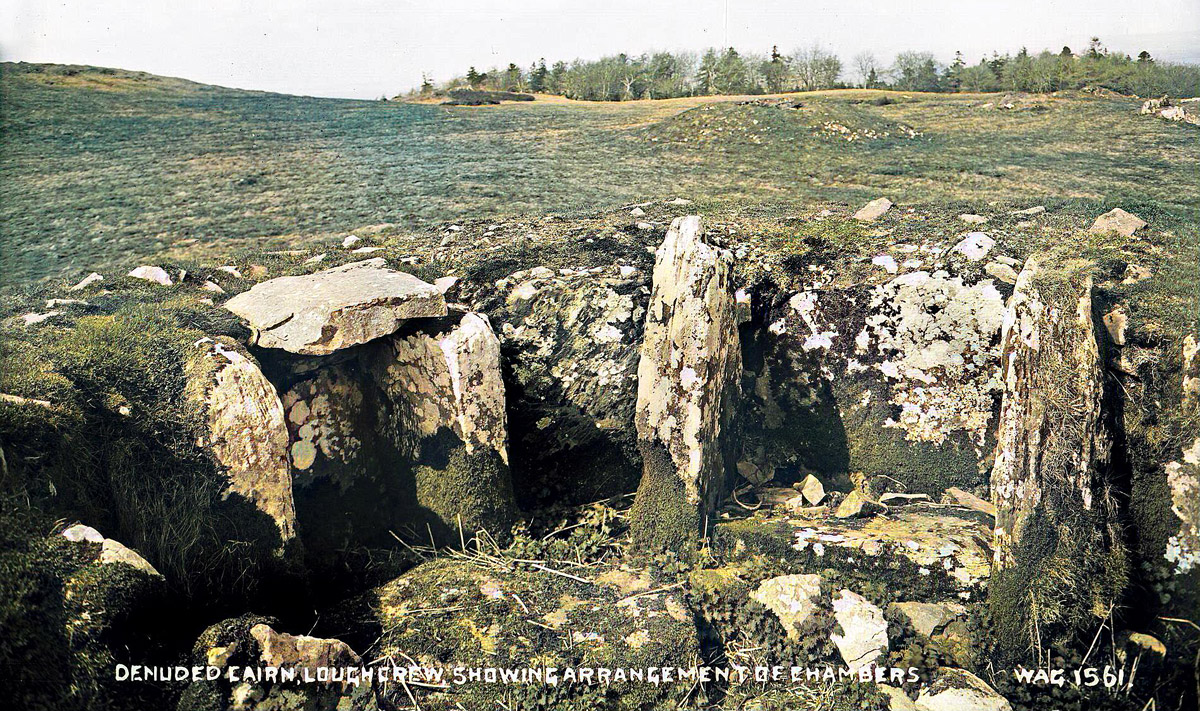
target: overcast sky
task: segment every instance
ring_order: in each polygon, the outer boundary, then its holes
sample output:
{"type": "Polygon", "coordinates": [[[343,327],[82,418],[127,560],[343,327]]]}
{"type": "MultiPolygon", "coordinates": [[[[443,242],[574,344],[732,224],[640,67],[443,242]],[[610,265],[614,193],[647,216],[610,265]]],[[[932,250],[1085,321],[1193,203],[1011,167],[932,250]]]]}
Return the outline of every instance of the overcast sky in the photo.
{"type": "Polygon", "coordinates": [[[945,61],[960,49],[971,62],[994,50],[1084,48],[1090,35],[1098,35],[1110,49],[1135,54],[1145,48],[1157,58],[1200,63],[1200,1],[1196,0],[645,0],[336,0],[209,0],[194,3],[171,0],[0,0],[0,55],[4,60],[88,64],[145,71],[227,86],[321,96],[376,98],[419,85],[422,71],[441,81],[469,67],[504,66],[511,61],[525,67],[542,56],[549,61],[655,50],[678,50],[730,45],[746,51],[765,52],[777,44],[783,52],[817,43],[840,54],[847,66],[855,53],[867,50],[886,62],[899,50],[929,50],[945,61]]]}

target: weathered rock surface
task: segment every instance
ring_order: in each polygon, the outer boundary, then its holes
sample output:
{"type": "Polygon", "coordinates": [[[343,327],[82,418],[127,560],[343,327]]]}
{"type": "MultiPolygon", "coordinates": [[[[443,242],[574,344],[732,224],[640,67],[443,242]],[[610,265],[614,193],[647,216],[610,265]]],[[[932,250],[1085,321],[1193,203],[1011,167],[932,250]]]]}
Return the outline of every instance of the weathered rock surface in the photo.
{"type": "Polygon", "coordinates": [[[894,610],[904,617],[917,632],[928,637],[933,637],[934,633],[947,624],[965,614],[966,608],[962,605],[951,603],[932,603],[909,601],[905,601],[891,604],[890,609],[894,610]]]}
{"type": "Polygon", "coordinates": [[[1178,532],[1172,535],[1167,541],[1166,559],[1173,564],[1177,573],[1185,573],[1200,567],[1200,437],[1184,450],[1180,459],[1165,465],[1171,495],[1172,509],[1180,522],[1178,532]]]}
{"type": "Polygon", "coordinates": [[[1093,224],[1090,230],[1097,233],[1115,232],[1126,237],[1131,237],[1137,230],[1146,227],[1147,223],[1136,216],[1120,208],[1114,209],[1098,217],[1093,224]]]}
{"type": "Polygon", "coordinates": [[[344,265],[305,276],[281,277],[260,283],[226,302],[224,307],[244,319],[252,329],[252,343],[267,348],[275,348],[302,355],[326,355],[394,333],[407,319],[445,316],[447,312],[442,291],[409,274],[388,269],[384,259],[376,258],[344,265]]]}
{"type": "Polygon", "coordinates": [[[100,564],[114,564],[121,563],[155,577],[162,578],[161,574],[147,561],[139,554],[118,541],[106,538],[95,529],[81,524],[77,524],[64,530],[61,535],[69,541],[80,543],[87,542],[101,545],[98,560],[100,564]]]}
{"type": "Polygon", "coordinates": [[[816,574],[801,574],[780,576],[765,580],[751,593],[749,597],[765,606],[774,613],[787,631],[789,638],[799,640],[802,633],[802,625],[819,609],[821,593],[821,577],[816,574]]]}
{"type": "Polygon", "coordinates": [[[635,420],[645,468],[631,516],[635,540],[655,546],[671,546],[701,534],[724,491],[726,472],[735,466],[737,453],[733,448],[734,411],[740,394],[741,356],[731,281],[733,255],[704,241],[699,216],[676,218],[658,250],[638,370],[638,393],[635,420]]]}
{"type": "Polygon", "coordinates": [[[500,345],[486,318],[478,314],[468,313],[426,322],[360,348],[348,359],[306,372],[284,395],[300,529],[319,569],[329,565],[345,546],[395,546],[394,534],[419,543],[457,544],[484,530],[498,539],[506,538],[515,512],[508,462],[505,390],[500,369],[500,345]]]}
{"type": "Polygon", "coordinates": [[[295,538],[295,510],[292,491],[292,479],[288,461],[288,434],[284,419],[284,410],[278,394],[254,361],[230,339],[203,338],[194,344],[195,352],[187,364],[188,386],[186,393],[207,422],[207,435],[200,444],[209,450],[229,483],[224,497],[237,496],[271,519],[276,529],[275,542],[266,537],[268,547],[281,548],[295,538]]]}
{"type": "Polygon", "coordinates": [[[1116,536],[1110,529],[1113,512],[1107,480],[1111,442],[1103,416],[1104,384],[1101,358],[1092,311],[1092,281],[1088,264],[1061,264],[1032,258],[1026,262],[1006,311],[1002,341],[1004,396],[1000,418],[996,459],[991,481],[992,500],[997,510],[994,544],[994,567],[989,598],[1001,630],[1001,644],[1025,648],[1036,623],[1043,638],[1069,633],[1086,622],[1093,610],[1105,610],[1118,592],[1124,573],[1116,536]]]}
{"type": "Polygon", "coordinates": [[[869,202],[861,208],[854,214],[853,219],[861,221],[873,221],[883,216],[894,204],[886,198],[878,198],[869,202]]]}
{"type": "Polygon", "coordinates": [[[969,276],[954,276],[945,270],[916,269],[869,286],[841,289],[818,286],[772,298],[761,317],[767,327],[755,334],[754,348],[764,354],[754,365],[755,381],[745,416],[747,447],[762,451],[760,468],[798,479],[804,470],[818,472],[829,490],[848,488],[847,471],[886,474],[902,482],[908,492],[938,496],[950,485],[973,488],[983,484],[996,423],[1001,385],[996,375],[999,361],[998,344],[1005,300],[993,279],[983,278],[965,257],[957,263],[975,270],[969,276]]]}
{"type": "Polygon", "coordinates": [[[931,684],[920,692],[916,704],[918,711],[1011,711],[1011,705],[993,689],[982,680],[965,670],[944,667],[937,672],[931,684]]]}
{"type": "Polygon", "coordinates": [[[831,637],[846,665],[855,671],[873,665],[888,649],[887,624],[882,611],[859,594],[844,588],[834,598],[832,604],[836,620],[841,629],[841,633],[834,633],[831,637]]]}
{"type": "Polygon", "coordinates": [[[578,271],[522,270],[501,280],[500,303],[490,311],[505,356],[514,485],[522,502],[557,501],[584,503],[634,490],[642,471],[634,420],[638,359],[649,293],[641,271],[627,267],[578,271]]]}
{"type": "Polygon", "coordinates": [[[152,282],[164,286],[171,286],[173,281],[166,271],[160,267],[144,265],[136,268],[129,272],[128,276],[139,279],[152,282]]]}

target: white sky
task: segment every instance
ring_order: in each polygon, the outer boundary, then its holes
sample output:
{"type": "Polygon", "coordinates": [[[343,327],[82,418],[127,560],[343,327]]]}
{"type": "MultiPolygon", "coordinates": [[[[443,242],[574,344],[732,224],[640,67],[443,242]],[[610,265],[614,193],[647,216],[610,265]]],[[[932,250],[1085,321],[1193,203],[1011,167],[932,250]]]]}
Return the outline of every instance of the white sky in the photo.
{"type": "Polygon", "coordinates": [[[417,86],[424,71],[441,81],[474,65],[481,69],[514,61],[524,68],[537,59],[593,58],[622,51],[698,49],[729,44],[746,51],[766,52],[776,43],[783,52],[817,43],[838,53],[848,67],[854,54],[867,49],[886,63],[901,49],[929,50],[945,61],[960,49],[972,63],[993,50],[1084,48],[1090,35],[1098,35],[1109,48],[1135,54],[1144,48],[1160,59],[1200,63],[1200,0],[753,0],[401,0],[201,0],[0,0],[0,58],[9,61],[79,63],[146,71],[227,86],[323,96],[375,98],[417,86]]]}

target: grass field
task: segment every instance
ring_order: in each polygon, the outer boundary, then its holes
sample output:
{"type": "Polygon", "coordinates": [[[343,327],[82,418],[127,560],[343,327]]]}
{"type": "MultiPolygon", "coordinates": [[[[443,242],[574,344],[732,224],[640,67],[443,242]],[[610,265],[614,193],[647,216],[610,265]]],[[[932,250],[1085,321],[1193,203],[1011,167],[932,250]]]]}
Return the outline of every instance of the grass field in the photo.
{"type": "Polygon", "coordinates": [[[824,201],[858,203],[884,194],[900,204],[1017,202],[1072,197],[1152,210],[1173,227],[1186,230],[1200,223],[1200,133],[1196,128],[1136,115],[1138,100],[1084,95],[1018,98],[1013,109],[998,108],[999,95],[935,95],[850,91],[790,95],[787,102],[740,103],[727,97],[596,104],[555,100],[477,108],[308,98],[223,89],[142,74],[90,68],[69,71],[6,63],[2,77],[3,137],[0,159],[0,229],[4,284],[10,288],[123,266],[184,240],[253,242],[258,246],[390,221],[419,229],[444,221],[545,214],[582,214],[656,198],[687,197],[702,210],[740,205],[788,206],[824,201]]]}

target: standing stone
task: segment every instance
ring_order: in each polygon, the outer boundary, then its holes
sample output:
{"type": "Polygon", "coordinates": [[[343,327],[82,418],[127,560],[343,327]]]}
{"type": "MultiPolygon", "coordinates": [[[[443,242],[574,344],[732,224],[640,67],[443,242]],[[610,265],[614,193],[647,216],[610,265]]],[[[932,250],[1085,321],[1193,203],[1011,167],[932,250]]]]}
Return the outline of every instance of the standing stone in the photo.
{"type": "Polygon", "coordinates": [[[302,355],[326,355],[394,333],[406,319],[444,316],[447,312],[443,294],[438,288],[409,274],[388,269],[384,258],[375,258],[329,269],[309,275],[281,277],[260,283],[226,302],[224,307],[245,320],[252,330],[252,343],[267,348],[275,348],[302,355]]]}
{"type": "Polygon", "coordinates": [[[737,464],[732,445],[735,407],[740,390],[741,354],[731,282],[732,254],[703,240],[699,216],[676,218],[656,254],[652,291],[638,371],[638,392],[635,421],[644,468],[632,513],[631,528],[636,541],[654,547],[674,547],[685,542],[694,542],[705,530],[725,488],[726,472],[737,464]]]}
{"type": "Polygon", "coordinates": [[[256,364],[229,339],[216,340],[205,338],[195,344],[196,351],[187,364],[188,383],[187,394],[207,422],[207,435],[204,442],[228,482],[223,504],[231,510],[243,506],[230,519],[252,519],[255,510],[268,517],[274,530],[269,534],[255,521],[239,527],[244,534],[252,529],[260,534],[259,542],[271,550],[281,549],[296,536],[291,472],[288,462],[288,436],[282,403],[275,389],[256,364]]]}
{"type": "Polygon", "coordinates": [[[1111,442],[1103,417],[1104,375],[1092,310],[1090,263],[1048,263],[1032,257],[1021,272],[1006,312],[1001,338],[1003,395],[990,493],[997,509],[990,600],[1002,644],[1014,653],[1035,644],[1047,644],[1071,634],[1104,613],[1124,582],[1123,558],[1115,531],[1107,479],[1111,442]]]}

